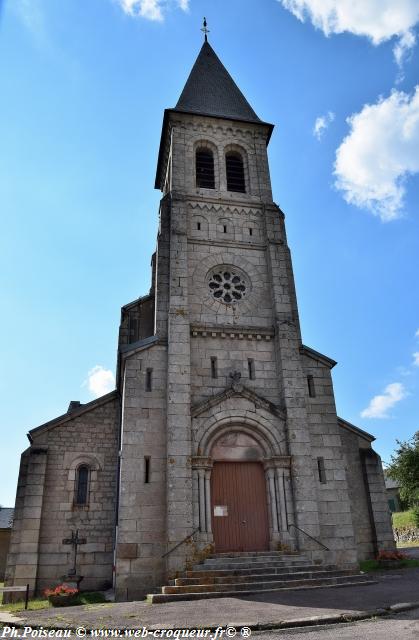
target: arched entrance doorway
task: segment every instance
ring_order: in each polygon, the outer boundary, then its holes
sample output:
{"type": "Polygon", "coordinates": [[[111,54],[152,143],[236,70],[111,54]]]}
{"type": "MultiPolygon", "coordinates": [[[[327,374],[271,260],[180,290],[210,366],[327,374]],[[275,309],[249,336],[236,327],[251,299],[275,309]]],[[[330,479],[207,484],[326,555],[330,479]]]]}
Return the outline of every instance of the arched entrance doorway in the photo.
{"type": "Polygon", "coordinates": [[[211,477],[211,509],[212,527],[216,552],[241,551],[260,551],[269,549],[269,526],[265,474],[262,462],[264,455],[259,443],[246,433],[238,431],[222,435],[214,444],[211,450],[213,465],[211,477]]]}

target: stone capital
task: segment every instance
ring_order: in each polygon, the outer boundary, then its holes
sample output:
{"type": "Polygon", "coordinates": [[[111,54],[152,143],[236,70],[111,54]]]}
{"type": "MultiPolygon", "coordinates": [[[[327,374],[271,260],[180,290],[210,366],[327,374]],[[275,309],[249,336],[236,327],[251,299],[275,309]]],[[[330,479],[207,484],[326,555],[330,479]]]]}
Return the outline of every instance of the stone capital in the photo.
{"type": "Polygon", "coordinates": [[[213,466],[213,462],[212,458],[201,456],[194,456],[192,459],[192,467],[194,470],[203,469],[212,469],[213,466]]]}
{"type": "Polygon", "coordinates": [[[289,469],[291,465],[291,456],[274,456],[264,460],[264,466],[265,470],[278,468],[285,469],[289,469]]]}

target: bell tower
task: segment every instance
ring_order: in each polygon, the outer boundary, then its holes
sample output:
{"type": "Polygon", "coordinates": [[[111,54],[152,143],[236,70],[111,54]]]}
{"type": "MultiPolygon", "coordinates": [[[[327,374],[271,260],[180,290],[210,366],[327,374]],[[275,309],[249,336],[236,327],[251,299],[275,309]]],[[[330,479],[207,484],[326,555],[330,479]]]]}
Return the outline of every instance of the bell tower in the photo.
{"type": "MultiPolygon", "coordinates": [[[[166,224],[169,250],[167,302],[161,286],[157,285],[157,317],[167,317],[168,364],[167,477],[168,540],[173,546],[198,527],[195,538],[213,542],[214,505],[210,495],[213,464],[210,449],[203,450],[200,440],[205,429],[202,406],[227,393],[233,393],[232,380],[236,376],[236,387],[255,395],[250,401],[239,394],[222,403],[219,413],[230,417],[232,438],[240,441],[240,434],[251,434],[246,425],[250,405],[264,401],[275,407],[272,432],[277,444],[264,459],[270,510],[269,543],[272,548],[280,541],[293,547],[296,530],[288,530],[286,520],[295,521],[311,535],[319,536],[319,525],[306,405],[307,383],[302,367],[301,341],[291,262],[284,226],[284,216],[272,199],[267,147],[274,127],[258,117],[227,71],[206,38],[175,108],[165,111],[155,187],[162,189],[162,229],[166,224]],[[291,487],[290,464],[292,459],[294,481],[291,487]],[[159,289],[164,298],[159,306],[159,289]]],[[[185,549],[180,546],[170,559],[175,569],[182,561],[185,549]]]]}

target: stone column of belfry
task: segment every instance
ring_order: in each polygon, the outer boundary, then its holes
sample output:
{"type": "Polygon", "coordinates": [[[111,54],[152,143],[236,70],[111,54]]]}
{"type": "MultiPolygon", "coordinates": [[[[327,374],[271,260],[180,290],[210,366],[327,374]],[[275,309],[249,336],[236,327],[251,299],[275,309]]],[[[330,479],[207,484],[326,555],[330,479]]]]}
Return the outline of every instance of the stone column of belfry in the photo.
{"type": "MultiPolygon", "coordinates": [[[[301,342],[295,293],[292,274],[291,260],[286,240],[282,212],[275,206],[265,206],[265,221],[268,245],[267,258],[272,284],[272,295],[274,307],[277,355],[287,419],[288,446],[291,457],[291,474],[295,524],[315,538],[319,538],[320,530],[315,478],[311,451],[306,402],[306,379],[302,367],[300,351],[301,342]]],[[[319,548],[308,537],[298,532],[299,548],[307,551],[319,548]]]]}
{"type": "MultiPolygon", "coordinates": [[[[170,223],[171,246],[170,244],[169,288],[167,408],[167,534],[168,552],[193,532],[193,514],[191,450],[190,383],[190,334],[188,304],[187,237],[186,205],[181,198],[172,197],[170,223]]],[[[167,568],[169,573],[184,568],[188,545],[182,544],[167,556],[167,568]]]]}

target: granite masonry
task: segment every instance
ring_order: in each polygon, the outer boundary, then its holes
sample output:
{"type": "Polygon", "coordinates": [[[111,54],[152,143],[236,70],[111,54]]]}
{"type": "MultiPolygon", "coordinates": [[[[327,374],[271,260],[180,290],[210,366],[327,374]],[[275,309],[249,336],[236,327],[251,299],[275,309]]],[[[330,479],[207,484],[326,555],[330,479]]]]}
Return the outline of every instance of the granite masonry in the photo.
{"type": "Polygon", "coordinates": [[[371,447],[373,437],[337,416],[331,374],[335,361],[302,344],[292,268],[282,212],[272,199],[267,149],[273,126],[260,120],[209,45],[205,41],[175,109],[165,110],[155,186],[162,191],[156,252],[152,258],[152,282],[149,294],[122,307],[115,391],[86,405],[72,402],[66,414],[29,432],[30,446],[22,455],[6,584],[30,584],[33,593],[59,581],[71,566],[71,549],[62,542],[76,530],[87,540],[78,550],[78,573],[84,576],[83,587],[96,590],[113,585],[119,600],[140,598],[212,551],[292,550],[302,552],[314,562],[354,569],[358,562],[394,545],[380,459],[371,447]]]}

